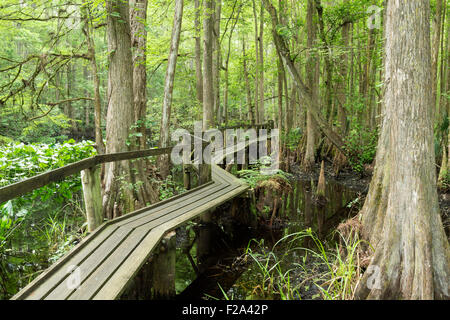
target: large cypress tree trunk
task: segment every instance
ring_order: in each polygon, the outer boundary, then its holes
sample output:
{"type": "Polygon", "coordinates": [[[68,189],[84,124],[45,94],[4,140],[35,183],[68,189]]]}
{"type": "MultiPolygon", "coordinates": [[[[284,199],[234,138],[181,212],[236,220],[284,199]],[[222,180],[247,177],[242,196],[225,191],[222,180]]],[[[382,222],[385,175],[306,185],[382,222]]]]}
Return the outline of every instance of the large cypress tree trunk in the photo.
{"type": "MultiPolygon", "coordinates": [[[[146,89],[147,91],[146,57],[147,33],[146,29],[147,9],[148,4],[147,0],[130,0],[130,19],[131,41],[133,60],[133,85],[134,107],[134,127],[136,138],[132,143],[132,149],[146,149],[146,128],[145,123],[147,98],[146,89]]],[[[139,206],[142,207],[155,202],[159,201],[158,193],[150,182],[146,170],[147,167],[145,159],[137,159],[130,164],[134,170],[131,170],[131,180],[138,186],[133,193],[140,203],[139,206]]]]}
{"type": "Polygon", "coordinates": [[[134,106],[134,112],[137,130],[140,133],[137,148],[142,149],[146,149],[146,133],[145,122],[147,98],[146,91],[146,83],[147,79],[146,72],[146,44],[147,32],[145,26],[147,15],[147,0],[130,0],[130,17],[131,39],[131,43],[133,50],[133,84],[134,106]]]}
{"type": "MultiPolygon", "coordinates": [[[[106,153],[111,153],[128,151],[127,141],[129,137],[130,129],[134,121],[133,98],[133,72],[129,16],[129,6],[128,1],[118,0],[108,0],[106,4],[107,16],[107,33],[109,57],[108,84],[108,104],[106,126],[106,153]]],[[[133,204],[131,190],[125,186],[122,193],[120,180],[127,184],[131,181],[129,164],[126,160],[121,162],[113,162],[105,164],[105,174],[103,182],[103,205],[104,215],[109,219],[119,216],[127,211],[133,209],[133,204]]]]}
{"type": "Polygon", "coordinates": [[[365,272],[357,291],[357,297],[373,299],[449,299],[450,259],[450,249],[443,227],[439,211],[436,185],[435,160],[433,138],[433,123],[432,92],[430,75],[431,61],[429,17],[430,13],[429,0],[416,0],[414,1],[389,1],[387,6],[385,75],[386,79],[385,106],[385,116],[379,142],[375,170],[365,204],[362,210],[364,230],[376,250],[370,264],[374,272],[365,272]]]}
{"type": "MultiPolygon", "coordinates": [[[[163,102],[161,123],[160,132],[160,147],[167,147],[169,143],[169,133],[172,98],[178,50],[181,31],[183,8],[183,0],[175,0],[175,13],[171,38],[171,43],[165,79],[164,97],[163,102]]],[[[164,155],[159,158],[159,165],[161,174],[163,178],[166,178],[169,173],[169,162],[168,155],[164,155]]]]}

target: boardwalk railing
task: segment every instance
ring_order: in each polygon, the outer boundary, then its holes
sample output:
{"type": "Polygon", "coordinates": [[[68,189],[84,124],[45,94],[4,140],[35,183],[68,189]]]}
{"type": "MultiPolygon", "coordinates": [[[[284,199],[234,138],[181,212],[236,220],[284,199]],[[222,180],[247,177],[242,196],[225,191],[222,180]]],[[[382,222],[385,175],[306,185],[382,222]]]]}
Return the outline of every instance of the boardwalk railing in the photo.
{"type": "MultiPolygon", "coordinates": [[[[73,249],[14,296],[13,299],[117,299],[150,256],[164,235],[187,221],[207,212],[245,192],[250,187],[213,163],[210,181],[184,193],[166,200],[106,222],[85,238],[73,249]]],[[[107,162],[126,160],[171,153],[172,147],[167,148],[143,150],[96,156],[39,175],[0,189],[0,202],[6,201],[49,183],[107,162]]],[[[224,148],[223,157],[232,152],[239,152],[238,148],[232,149],[224,148]]],[[[257,140],[245,142],[240,148],[246,149],[252,142],[256,144],[257,140]]]]}

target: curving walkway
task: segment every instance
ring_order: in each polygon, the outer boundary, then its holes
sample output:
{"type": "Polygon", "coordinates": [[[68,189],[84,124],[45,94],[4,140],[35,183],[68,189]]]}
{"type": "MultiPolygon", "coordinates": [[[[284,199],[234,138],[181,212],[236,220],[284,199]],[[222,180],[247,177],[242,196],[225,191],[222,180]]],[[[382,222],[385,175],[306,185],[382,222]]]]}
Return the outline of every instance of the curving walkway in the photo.
{"type": "Polygon", "coordinates": [[[216,207],[246,191],[249,187],[240,180],[216,165],[212,165],[212,181],[208,183],[179,195],[105,223],[82,241],[65,256],[58,261],[13,297],[12,299],[55,299],[59,300],[116,299],[120,297],[129,282],[137,273],[165,234],[191,219],[216,207]],[[79,275],[79,287],[75,288],[74,281],[74,275],[79,275]],[[75,272],[71,273],[76,267],[75,272]]]}

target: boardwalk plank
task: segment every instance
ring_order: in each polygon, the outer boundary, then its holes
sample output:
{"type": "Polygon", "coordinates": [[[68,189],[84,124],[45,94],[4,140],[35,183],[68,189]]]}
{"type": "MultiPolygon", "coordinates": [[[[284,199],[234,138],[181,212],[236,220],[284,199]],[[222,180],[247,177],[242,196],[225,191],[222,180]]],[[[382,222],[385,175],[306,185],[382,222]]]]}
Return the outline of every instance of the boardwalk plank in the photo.
{"type": "Polygon", "coordinates": [[[151,206],[113,220],[101,226],[89,239],[78,246],[67,255],[15,296],[16,299],[91,299],[109,299],[118,298],[128,283],[143,265],[164,234],[191,219],[231,199],[248,189],[247,185],[229,173],[213,164],[212,169],[213,182],[151,206]],[[66,268],[72,265],[79,266],[81,285],[77,290],[69,288],[66,282],[70,278],[66,268]]]}
{"type": "MultiPolygon", "coordinates": [[[[115,232],[104,242],[92,252],[90,254],[78,267],[80,268],[80,283],[82,284],[99,265],[105,261],[110,254],[126,239],[131,232],[132,231],[124,228],[120,228],[115,232]]],[[[52,300],[56,299],[60,300],[65,299],[71,294],[74,289],[70,289],[67,284],[67,279],[69,275],[66,273],[63,278],[63,280],[44,298],[47,300],[52,300]]]]}
{"type": "MultiPolygon", "coordinates": [[[[211,202],[188,212],[187,214],[176,217],[165,223],[160,225],[152,230],[143,241],[127,258],[117,272],[113,274],[109,280],[98,292],[93,298],[102,300],[109,299],[118,299],[128,283],[136,274],[149,257],[154,248],[159,242],[165,233],[174,229],[188,220],[193,218],[211,208],[211,202]]],[[[231,191],[230,191],[215,199],[213,205],[217,206],[229,200],[230,194],[234,197],[247,190],[247,186],[230,186],[231,191]]]]}
{"type": "MultiPolygon", "coordinates": [[[[179,209],[169,214],[157,218],[152,221],[140,226],[133,228],[133,233],[123,242],[115,250],[90,276],[86,281],[69,299],[90,299],[119,267],[128,257],[131,252],[136,248],[150,230],[157,227],[165,224],[171,221],[189,214],[199,212],[198,214],[204,212],[204,208],[197,209],[202,206],[209,206],[210,203],[221,197],[234,189],[240,187],[232,185],[222,189],[216,188],[216,192],[195,203],[193,203],[188,206],[179,208],[179,209]]],[[[150,251],[148,247],[146,251],[150,251]]]]}

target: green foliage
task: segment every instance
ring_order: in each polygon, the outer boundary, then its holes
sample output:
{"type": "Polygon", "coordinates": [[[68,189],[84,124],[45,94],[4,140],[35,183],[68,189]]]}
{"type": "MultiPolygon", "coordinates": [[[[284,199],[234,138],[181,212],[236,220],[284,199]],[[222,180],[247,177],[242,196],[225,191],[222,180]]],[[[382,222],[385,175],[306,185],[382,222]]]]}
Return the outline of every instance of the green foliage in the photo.
{"type": "MultiPolygon", "coordinates": [[[[91,142],[87,140],[76,144],[74,140],[69,140],[62,144],[57,143],[48,145],[44,144],[34,144],[12,143],[4,146],[0,146],[0,186],[11,184],[33,176],[43,172],[58,168],[94,155],[95,151],[91,142]]],[[[71,197],[70,189],[79,189],[81,185],[79,176],[75,176],[68,178],[62,182],[51,184],[34,191],[31,197],[31,200],[41,195],[43,201],[55,194],[57,198],[63,198],[67,199],[71,197]]]]}
{"type": "MultiPolygon", "coordinates": [[[[8,297],[27,281],[36,275],[36,271],[46,267],[63,255],[76,243],[76,239],[80,237],[85,221],[83,211],[80,207],[80,197],[81,183],[79,175],[75,175],[57,183],[53,183],[0,205],[0,283],[5,284],[0,289],[0,296],[8,297]]],[[[71,140],[61,144],[36,144],[10,143],[0,147],[0,186],[4,186],[94,155],[95,151],[90,141],[76,142],[71,140]]]]}
{"type": "MultiPolygon", "coordinates": [[[[22,143],[15,143],[0,147],[0,186],[8,185],[36,175],[40,173],[61,167],[68,164],[94,155],[95,151],[91,142],[87,141],[76,143],[72,139],[62,144],[39,145],[35,144],[26,145],[22,143]]],[[[13,210],[18,211],[32,209],[35,201],[39,200],[41,204],[35,205],[34,210],[38,207],[57,207],[72,199],[74,194],[81,190],[81,180],[79,175],[74,175],[59,182],[51,183],[13,200],[12,201],[13,210]]],[[[0,210],[5,208],[9,202],[0,206],[0,210]]]]}
{"type": "Polygon", "coordinates": [[[160,200],[164,200],[186,191],[186,190],[183,185],[182,185],[174,180],[172,175],[169,175],[166,179],[162,181],[159,188],[160,200]]]}
{"type": "Polygon", "coordinates": [[[327,265],[327,270],[319,277],[315,279],[316,286],[320,288],[324,300],[353,300],[357,285],[362,275],[362,271],[359,259],[360,259],[362,245],[373,248],[365,241],[359,239],[358,233],[353,230],[346,237],[342,233],[338,232],[341,244],[336,244],[334,251],[326,251],[323,246],[317,238],[313,238],[316,245],[320,250],[314,255],[319,258],[327,265]]]}
{"type": "Polygon", "coordinates": [[[286,137],[285,135],[284,138],[286,139],[286,143],[287,147],[291,150],[295,150],[297,148],[300,141],[303,133],[301,128],[299,127],[298,127],[290,130],[286,137]]]}
{"type": "Polygon", "coordinates": [[[347,152],[348,160],[353,170],[360,173],[364,172],[364,164],[371,164],[376,154],[376,150],[378,137],[378,133],[377,130],[372,131],[368,131],[364,128],[356,124],[353,129],[349,133],[345,140],[345,144],[344,149],[347,152]]]}
{"type": "Polygon", "coordinates": [[[443,191],[447,191],[450,190],[450,172],[448,171],[446,171],[441,174],[440,173],[438,184],[439,188],[443,191]]]}
{"type": "Polygon", "coordinates": [[[290,300],[296,298],[300,298],[300,294],[296,288],[292,287],[291,276],[292,269],[285,270],[283,266],[283,259],[290,253],[289,249],[284,255],[277,255],[275,251],[278,241],[270,251],[266,250],[264,246],[264,238],[258,242],[254,240],[257,246],[255,250],[251,248],[251,240],[246,250],[245,254],[252,258],[261,273],[257,287],[259,289],[258,298],[263,297],[263,298],[272,297],[274,293],[279,294],[282,300],[290,300]]]}
{"type": "Polygon", "coordinates": [[[0,218],[1,216],[0,225],[0,249],[3,245],[7,237],[8,233],[11,228],[13,224],[14,215],[13,213],[11,201],[9,201],[2,207],[0,207],[0,218]]]}
{"type": "Polygon", "coordinates": [[[273,178],[278,177],[284,180],[289,183],[289,180],[292,176],[288,173],[285,172],[281,170],[277,170],[277,172],[273,174],[269,175],[267,175],[261,174],[260,169],[258,167],[250,169],[237,171],[237,173],[238,177],[245,181],[252,188],[256,187],[260,182],[273,178]]]}
{"type": "Polygon", "coordinates": [[[360,249],[364,241],[360,240],[356,232],[352,232],[347,237],[339,232],[340,244],[336,244],[334,248],[326,246],[309,227],[305,230],[289,234],[277,241],[269,251],[263,240],[259,241],[254,240],[250,241],[245,254],[252,259],[261,273],[253,280],[252,285],[259,289],[257,298],[267,298],[277,294],[282,300],[293,299],[302,299],[301,295],[309,290],[311,284],[317,287],[321,292],[311,297],[314,299],[320,297],[333,300],[342,299],[353,299],[357,284],[362,274],[357,256],[361,253],[360,249]],[[256,244],[252,250],[252,242],[256,244]]]}

